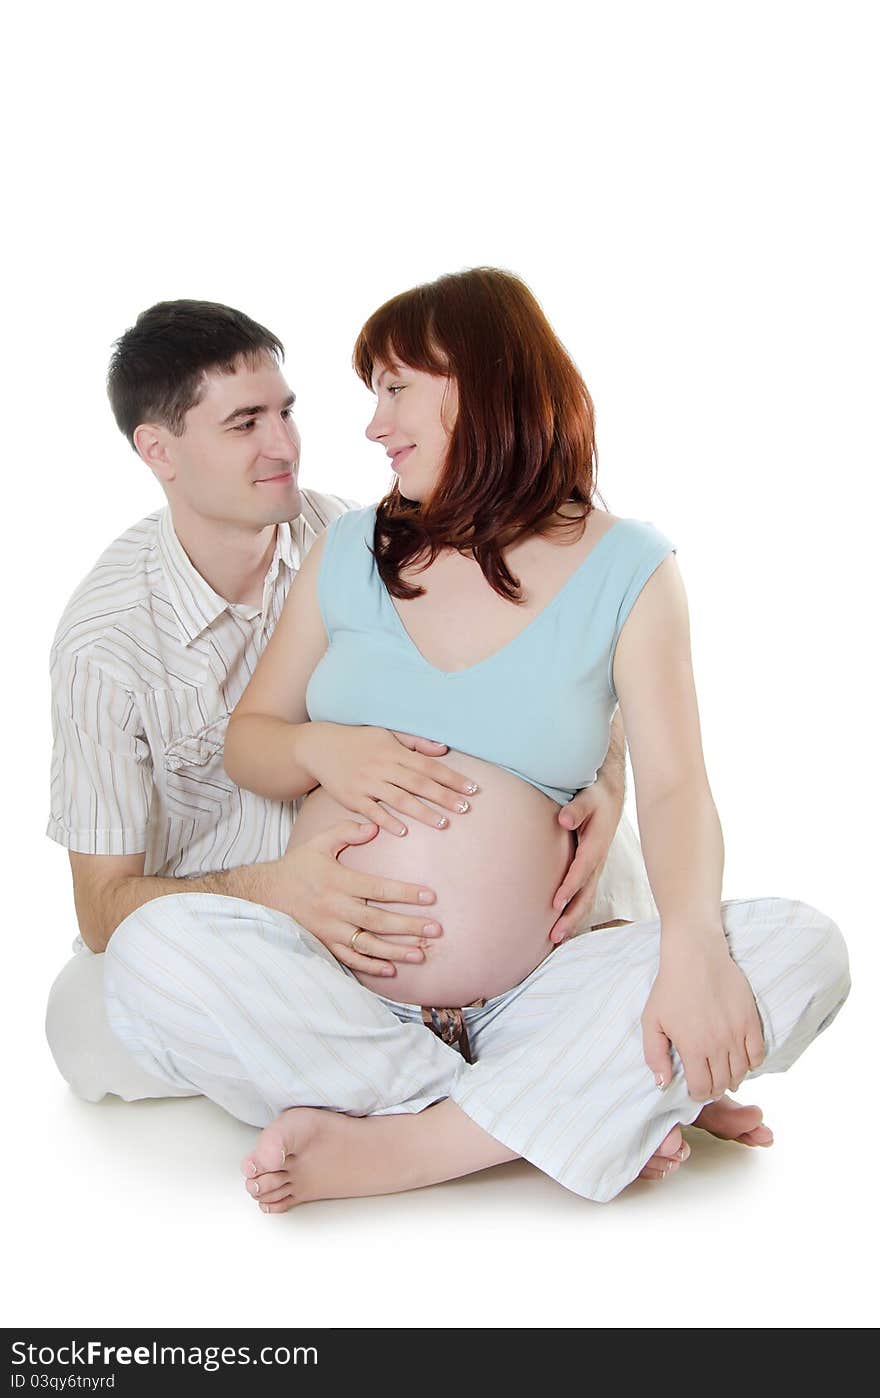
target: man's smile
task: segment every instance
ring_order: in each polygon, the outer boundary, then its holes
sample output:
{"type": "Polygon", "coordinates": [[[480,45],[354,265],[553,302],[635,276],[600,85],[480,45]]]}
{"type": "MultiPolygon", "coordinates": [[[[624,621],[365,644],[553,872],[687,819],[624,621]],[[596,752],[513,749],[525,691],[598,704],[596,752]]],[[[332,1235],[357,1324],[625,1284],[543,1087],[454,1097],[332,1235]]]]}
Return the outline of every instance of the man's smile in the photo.
{"type": "Polygon", "coordinates": [[[292,468],[288,468],[283,471],[257,479],[254,484],[283,484],[292,481],[293,477],[293,472],[292,468]]]}

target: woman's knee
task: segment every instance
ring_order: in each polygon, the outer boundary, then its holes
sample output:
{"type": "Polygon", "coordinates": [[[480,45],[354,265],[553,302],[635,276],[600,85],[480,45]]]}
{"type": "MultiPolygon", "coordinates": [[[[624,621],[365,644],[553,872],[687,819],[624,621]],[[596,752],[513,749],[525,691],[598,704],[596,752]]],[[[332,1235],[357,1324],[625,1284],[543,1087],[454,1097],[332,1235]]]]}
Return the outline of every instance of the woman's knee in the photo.
{"type": "Polygon", "coordinates": [[[767,974],[791,965],[809,965],[821,983],[835,984],[848,978],[849,971],[846,944],[838,926],[826,913],[799,900],[770,897],[751,900],[734,900],[723,905],[724,920],[735,959],[751,965],[767,974]]]}
{"type": "Polygon", "coordinates": [[[810,977],[817,995],[845,998],[850,986],[849,960],[846,943],[839,927],[828,915],[813,906],[797,900],[770,900],[778,905],[778,920],[786,944],[788,960],[809,969],[810,977]]]}
{"type": "Polygon", "coordinates": [[[814,909],[815,918],[822,920],[826,933],[826,939],[823,949],[823,962],[827,981],[832,985],[839,985],[848,991],[850,984],[850,969],[847,945],[839,927],[831,918],[814,909]]]}
{"type": "Polygon", "coordinates": [[[173,941],[181,939],[195,923],[194,911],[188,902],[191,895],[173,894],[151,900],[129,914],[118,926],[109,940],[105,953],[108,965],[120,957],[125,951],[160,938],[173,941]]]}
{"type": "Polygon", "coordinates": [[[764,1025],[767,1055],[761,1071],[784,1071],[833,1019],[846,999],[850,988],[849,962],[845,940],[837,924],[824,912],[800,901],[775,898],[740,904],[735,919],[737,926],[733,941],[735,958],[749,978],[764,1025]]]}
{"type": "MultiPolygon", "coordinates": [[[[202,1004],[211,1003],[216,995],[226,996],[230,986],[257,983],[283,966],[283,983],[307,983],[309,964],[316,961],[306,937],[290,918],[269,908],[226,896],[197,893],[168,895],[152,900],[130,914],[115,931],[104,954],[106,995],[134,1008],[157,1004],[156,997],[202,1004]]],[[[320,943],[314,942],[341,976],[343,970],[320,943]]]]}
{"type": "Polygon", "coordinates": [[[111,936],[104,955],[105,987],[119,998],[123,986],[128,987],[125,998],[139,986],[153,982],[157,976],[178,975],[192,962],[197,947],[203,949],[219,935],[199,898],[190,894],[173,894],[149,901],[128,915],[111,936]]]}
{"type": "Polygon", "coordinates": [[[809,908],[815,926],[821,930],[822,938],[817,950],[815,973],[816,979],[817,999],[821,1007],[821,1018],[816,1029],[817,1034],[829,1025],[847,998],[851,987],[850,967],[847,946],[840,928],[831,918],[814,908],[809,908]]]}

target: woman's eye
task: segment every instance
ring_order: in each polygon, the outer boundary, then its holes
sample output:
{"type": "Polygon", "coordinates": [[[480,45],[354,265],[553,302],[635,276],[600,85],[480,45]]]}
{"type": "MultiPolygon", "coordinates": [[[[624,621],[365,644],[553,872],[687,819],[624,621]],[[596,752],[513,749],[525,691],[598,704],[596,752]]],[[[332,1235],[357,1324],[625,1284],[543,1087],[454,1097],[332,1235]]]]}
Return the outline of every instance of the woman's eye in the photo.
{"type": "Polygon", "coordinates": [[[387,392],[392,396],[396,396],[406,386],[402,385],[389,385],[387,392]]]}

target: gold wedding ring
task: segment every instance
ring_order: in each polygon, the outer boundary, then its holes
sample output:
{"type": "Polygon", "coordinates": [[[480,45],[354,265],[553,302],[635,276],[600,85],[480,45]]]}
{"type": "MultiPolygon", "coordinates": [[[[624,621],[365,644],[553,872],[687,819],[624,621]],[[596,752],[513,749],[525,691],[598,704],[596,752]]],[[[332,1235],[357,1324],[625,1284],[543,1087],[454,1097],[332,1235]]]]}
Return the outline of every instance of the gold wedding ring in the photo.
{"type": "Polygon", "coordinates": [[[350,940],[350,949],[353,951],[357,951],[356,941],[359,936],[364,935],[364,929],[357,929],[353,934],[350,940]]]}

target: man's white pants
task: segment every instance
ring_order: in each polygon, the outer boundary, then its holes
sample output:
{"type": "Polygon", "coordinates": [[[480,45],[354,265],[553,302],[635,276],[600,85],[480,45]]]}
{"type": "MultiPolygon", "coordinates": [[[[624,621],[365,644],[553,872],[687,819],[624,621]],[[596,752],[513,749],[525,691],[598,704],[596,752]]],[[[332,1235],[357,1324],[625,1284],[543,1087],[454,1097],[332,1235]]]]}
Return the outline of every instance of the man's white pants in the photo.
{"type": "MultiPolygon", "coordinates": [[[[704,1104],[689,1098],[679,1056],[673,1053],[674,1081],[660,1092],[643,1058],[641,1016],[658,968],[660,929],[657,919],[585,934],[556,948],[517,988],[463,1011],[474,1061],[471,1065],[422,1023],[420,1007],[393,1003],[361,985],[312,935],[283,913],[233,898],[189,892],[152,901],[128,917],[114,933],[103,960],[108,1025],[140,1068],[178,1093],[202,1092],[241,1120],[262,1127],[289,1106],[321,1107],[354,1115],[418,1112],[448,1097],[489,1134],[576,1193],[598,1201],[609,1201],[635,1177],[674,1124],[693,1122],[704,1104]]],[[[723,903],[722,918],[732,957],[749,980],[762,1019],[766,1054],[758,1073],[785,1071],[835,1016],[850,989],[848,961],[842,934],[828,917],[803,903],[771,898],[723,903]]]]}

